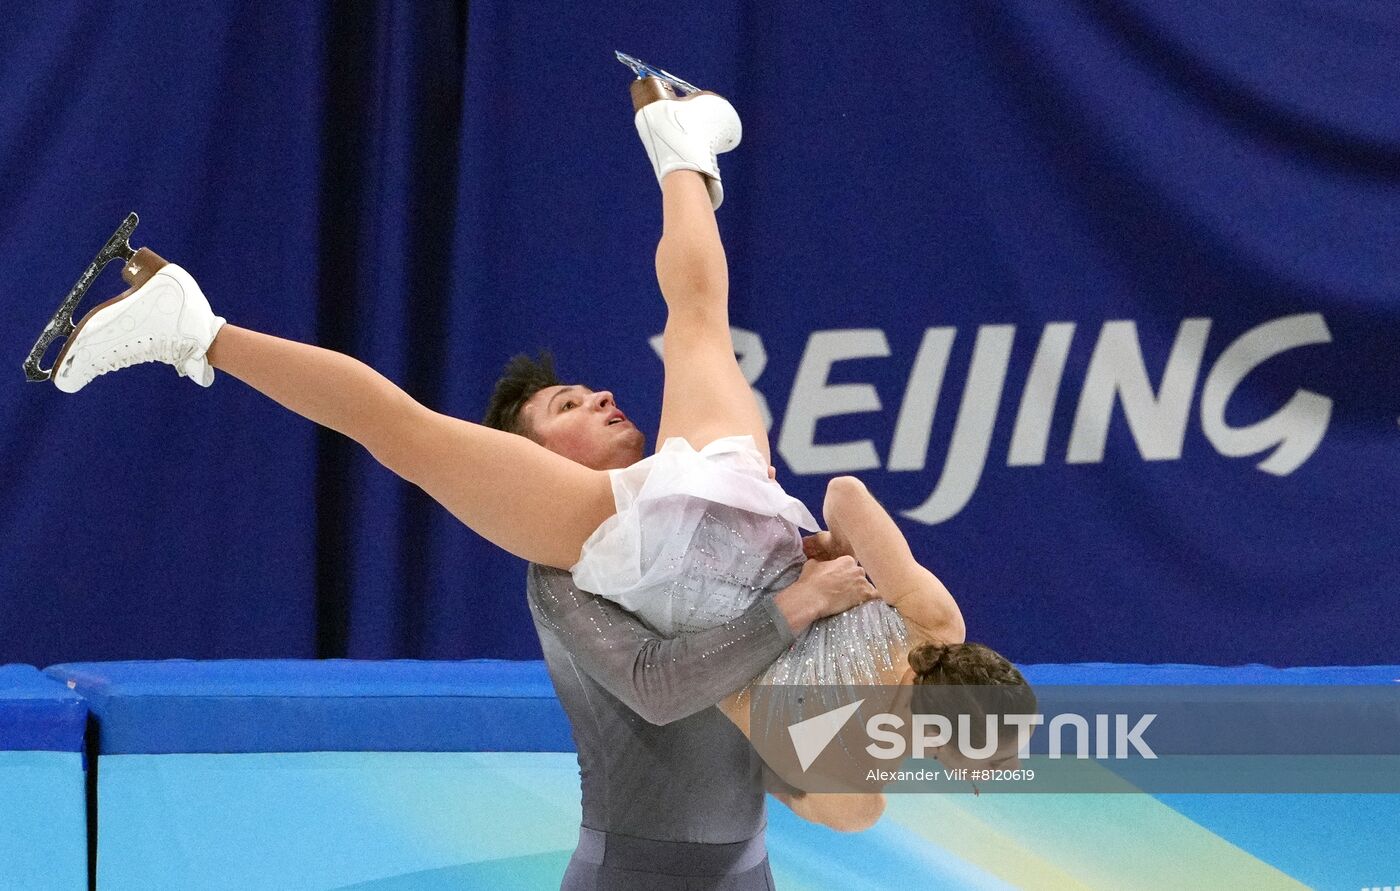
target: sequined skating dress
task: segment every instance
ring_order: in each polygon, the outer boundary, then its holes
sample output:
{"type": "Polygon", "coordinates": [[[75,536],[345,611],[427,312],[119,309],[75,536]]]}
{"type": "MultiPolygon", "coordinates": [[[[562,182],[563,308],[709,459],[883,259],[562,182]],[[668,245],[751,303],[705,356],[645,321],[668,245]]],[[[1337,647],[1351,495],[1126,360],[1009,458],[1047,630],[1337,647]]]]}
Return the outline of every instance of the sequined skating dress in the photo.
{"type": "MultiPolygon", "coordinates": [[[[750,435],[716,439],[697,452],[683,438],[669,438],[657,453],[627,468],[610,471],[617,511],[590,536],[571,571],[576,586],[616,602],[666,637],[712,628],[736,619],[759,598],[777,592],[796,580],[805,561],[799,527],[814,531],[820,528],[806,507],[767,476],[767,465],[750,435]]],[[[758,684],[872,684],[892,667],[891,649],[905,645],[908,633],[896,610],[877,600],[812,624],[758,680],[758,684]]]]}

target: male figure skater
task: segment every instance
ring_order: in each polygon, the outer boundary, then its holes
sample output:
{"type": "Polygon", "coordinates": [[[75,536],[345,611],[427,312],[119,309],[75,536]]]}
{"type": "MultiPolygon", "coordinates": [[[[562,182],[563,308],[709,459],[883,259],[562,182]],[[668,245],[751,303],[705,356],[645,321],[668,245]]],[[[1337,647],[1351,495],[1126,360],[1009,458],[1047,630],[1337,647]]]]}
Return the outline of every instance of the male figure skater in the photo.
{"type": "MultiPolygon", "coordinates": [[[[528,575],[528,600],[552,680],[571,722],[578,749],[583,795],[580,840],[565,877],[564,889],[705,887],[772,889],[765,844],[765,769],[746,738],[715,705],[768,667],[811,622],[864,601],[874,592],[854,561],[811,561],[794,584],[757,602],[735,623],[663,640],[632,615],[611,602],[578,589],[566,571],[531,563],[528,575]]],[[[559,382],[550,361],[517,356],[498,382],[484,422],[531,438],[558,453],[597,470],[627,467],[644,457],[645,436],[618,410],[611,393],[559,382]]],[[[796,790],[776,792],[785,801],[796,790]]]]}

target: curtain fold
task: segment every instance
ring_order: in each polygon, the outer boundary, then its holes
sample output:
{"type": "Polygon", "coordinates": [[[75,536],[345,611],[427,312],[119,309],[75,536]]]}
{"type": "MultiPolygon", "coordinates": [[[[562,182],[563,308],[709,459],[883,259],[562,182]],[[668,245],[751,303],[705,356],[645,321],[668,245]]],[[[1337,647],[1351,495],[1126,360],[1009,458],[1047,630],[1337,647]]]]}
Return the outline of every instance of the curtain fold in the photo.
{"type": "MultiPolygon", "coordinates": [[[[771,413],[774,459],[787,490],[815,508],[831,475],[860,474],[964,607],[971,635],[1022,661],[1359,663],[1391,661],[1397,587],[1400,288],[1400,100],[1393,87],[1400,23],[1389,3],[1035,2],[836,9],[801,3],[571,6],[531,2],[147,2],[113,11],[90,2],[16,4],[0,31],[0,240],[8,257],[0,321],[13,373],[1,376],[0,663],[176,657],[537,657],[520,561],[497,551],[340,435],[318,430],[229,378],[204,391],[157,365],[103,377],[73,398],[19,378],[18,363],[84,265],[129,210],[143,217],[134,241],[187,268],[230,322],[346,352],[369,363],[434,410],[478,420],[500,368],[515,353],[552,347],[567,379],[614,391],[624,411],[650,433],[658,424],[662,368],[651,342],[665,323],[652,265],[661,218],[656,180],[636,139],[619,48],[732,98],[744,119],[743,145],[721,158],[732,321],[746,372],[771,413]]],[[[114,269],[94,287],[88,307],[121,289],[114,269]]]]}

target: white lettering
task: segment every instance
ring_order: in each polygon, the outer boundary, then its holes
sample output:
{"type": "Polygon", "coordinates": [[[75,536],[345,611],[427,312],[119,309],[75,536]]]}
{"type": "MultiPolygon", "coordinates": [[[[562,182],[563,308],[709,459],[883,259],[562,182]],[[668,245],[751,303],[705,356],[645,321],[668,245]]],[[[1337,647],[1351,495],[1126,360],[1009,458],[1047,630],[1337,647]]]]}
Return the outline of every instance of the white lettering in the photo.
{"type": "Polygon", "coordinates": [[[1015,332],[1014,325],[984,325],[979,328],[968,377],[941,478],[927,500],[916,508],[902,512],[905,516],[929,524],[940,523],[956,515],[968,503],[981,477],[1001,397],[1015,332]]]}
{"type": "Polygon", "coordinates": [[[1014,714],[1002,716],[1006,725],[1017,727],[1017,749],[1019,757],[1024,758],[1028,756],[1029,743],[1034,727],[1044,723],[1044,715],[1036,714],[1014,714]]]}
{"type": "Polygon", "coordinates": [[[1050,758],[1060,758],[1062,753],[1062,730],[1067,725],[1075,728],[1076,758],[1085,759],[1089,758],[1088,751],[1089,729],[1087,721],[1084,717],[1073,714],[1060,714],[1051,719],[1047,733],[1049,737],[1048,753],[1050,758]]]}
{"type": "Polygon", "coordinates": [[[1154,759],[1158,758],[1155,753],[1142,738],[1141,735],[1155,718],[1157,714],[1147,714],[1138,720],[1130,731],[1127,728],[1128,715],[1116,715],[1117,742],[1115,755],[1119,759],[1124,759],[1128,757],[1127,749],[1130,744],[1143,758],[1154,759]]]}
{"type": "Polygon", "coordinates": [[[1051,424],[1062,378],[1075,328],[1075,323],[1051,323],[1045,325],[1021,399],[1008,456],[1008,466],[1038,466],[1044,464],[1051,424]]]}
{"type": "Polygon", "coordinates": [[[946,745],[951,737],[952,729],[951,724],[944,715],[915,714],[914,718],[913,749],[913,758],[920,759],[927,757],[928,750],[946,745]],[[930,737],[927,732],[930,726],[937,728],[937,733],[930,737]]]}
{"type": "Polygon", "coordinates": [[[922,470],[925,466],[936,406],[940,396],[945,373],[956,331],[954,328],[928,328],[925,333],[909,377],[896,425],[886,469],[892,471],[922,470]]]}
{"type": "Polygon", "coordinates": [[[890,759],[898,759],[903,757],[905,749],[904,736],[896,731],[903,726],[903,720],[898,716],[887,714],[876,714],[867,721],[866,728],[867,735],[875,741],[866,746],[867,753],[874,757],[890,759]],[[880,743],[887,744],[881,747],[880,743]]]}
{"type": "Polygon", "coordinates": [[[1157,395],[1153,394],[1145,368],[1134,321],[1111,321],[1104,324],[1089,365],[1076,413],[1067,456],[1068,463],[1096,463],[1102,461],[1115,399],[1120,402],[1141,456],[1146,460],[1176,460],[1181,455],[1187,421],[1211,320],[1194,318],[1183,320],[1169,357],[1157,395]]]}
{"type": "Polygon", "coordinates": [[[872,441],[863,439],[840,444],[815,444],[816,422],[823,417],[879,411],[882,403],[871,384],[849,384],[833,385],[827,383],[832,365],[841,360],[890,356],[890,349],[883,331],[876,329],[814,331],[810,336],[792,388],[778,445],[779,452],[794,472],[801,474],[833,473],[878,469],[880,462],[872,441]]]}
{"type": "Polygon", "coordinates": [[[996,715],[985,715],[985,736],[983,746],[972,746],[971,722],[972,716],[968,714],[959,714],[958,721],[960,738],[958,744],[959,751],[968,758],[976,760],[983,760],[990,759],[997,751],[999,742],[998,719],[996,715]]]}
{"type": "MultiPolygon", "coordinates": [[[[1150,461],[1180,459],[1211,323],[1211,319],[1182,319],[1156,389],[1147,372],[1135,321],[1117,320],[1103,323],[1087,366],[1067,445],[1066,460],[1070,464],[1102,462],[1115,408],[1119,405],[1141,457],[1150,461]]],[[[1206,374],[1201,396],[1200,422],[1207,440],[1225,457],[1264,455],[1257,468],[1272,475],[1289,475],[1312,456],[1327,432],[1334,401],[1320,394],[1299,388],[1273,415],[1239,428],[1226,423],[1226,407],[1247,376],[1270,358],[1299,346],[1331,343],[1330,331],[1320,313],[1305,313],[1268,321],[1244,333],[1226,348],[1206,374]]],[[[890,347],[883,330],[866,328],[813,331],[809,337],[788,400],[785,420],[775,448],[796,474],[835,474],[880,469],[880,459],[872,438],[817,444],[817,425],[822,418],[880,412],[883,404],[871,383],[829,383],[834,365],[840,361],[890,357],[890,347]]],[[[972,499],[983,475],[1006,381],[1015,333],[1013,325],[979,325],[943,468],[925,501],[901,514],[920,523],[937,524],[955,517],[972,499]]],[[[957,332],[952,326],[925,329],[903,393],[885,467],[889,472],[924,471],[929,463],[932,432],[957,332]]],[[[1045,324],[1019,400],[1007,456],[1007,467],[1044,465],[1056,408],[1077,326],[1072,321],[1045,324]]],[[[731,327],[731,337],[743,377],[754,388],[769,360],[761,336],[750,330],[731,327]]],[[[772,413],[763,394],[753,389],[765,426],[772,429],[772,413]]],[[[659,356],[663,340],[658,334],[650,343],[659,356]]]]}
{"type": "Polygon", "coordinates": [[[1235,390],[1248,373],[1271,357],[1300,346],[1331,342],[1330,332],[1321,314],[1309,313],[1281,318],[1255,327],[1238,338],[1222,353],[1207,377],[1201,397],[1201,422],[1205,435],[1220,454],[1231,458],[1257,454],[1277,445],[1277,449],[1256,467],[1276,476],[1288,475],[1308,459],[1319,445],[1327,429],[1333,404],[1331,399],[1307,390],[1298,390],[1283,407],[1269,417],[1246,427],[1230,427],[1225,420],[1225,408],[1235,390]]]}

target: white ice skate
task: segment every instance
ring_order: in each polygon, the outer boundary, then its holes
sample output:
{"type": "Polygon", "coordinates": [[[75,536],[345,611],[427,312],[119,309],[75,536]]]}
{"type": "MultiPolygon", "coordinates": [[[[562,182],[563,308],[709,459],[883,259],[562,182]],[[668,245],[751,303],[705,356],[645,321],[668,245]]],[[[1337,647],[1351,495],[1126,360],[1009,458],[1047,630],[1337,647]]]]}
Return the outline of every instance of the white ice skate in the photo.
{"type": "Polygon", "coordinates": [[[136,222],[132,214],[86,271],[46,329],[24,367],[31,381],[51,378],[60,391],[75,393],[97,376],[136,364],[155,361],[173,365],[179,373],[206,387],[212,384],[215,373],[204,355],[225,320],[214,315],[198,284],[182,267],[168,263],[146,247],[132,252],[126,239],[136,222]],[[118,258],[125,260],[122,275],[131,288],[94,308],[73,326],[71,312],[105,263],[118,258]],[[39,368],[39,358],[54,339],[67,333],[69,337],[51,369],[39,368]]]}
{"type": "Polygon", "coordinates": [[[678,170],[694,170],[703,174],[714,208],[718,208],[724,199],[717,155],[731,150],[739,144],[742,131],[739,116],[728,101],[714,93],[701,90],[663,71],[618,51],[617,58],[638,74],[631,87],[637,130],[660,182],[668,173],[678,170]]]}

